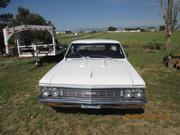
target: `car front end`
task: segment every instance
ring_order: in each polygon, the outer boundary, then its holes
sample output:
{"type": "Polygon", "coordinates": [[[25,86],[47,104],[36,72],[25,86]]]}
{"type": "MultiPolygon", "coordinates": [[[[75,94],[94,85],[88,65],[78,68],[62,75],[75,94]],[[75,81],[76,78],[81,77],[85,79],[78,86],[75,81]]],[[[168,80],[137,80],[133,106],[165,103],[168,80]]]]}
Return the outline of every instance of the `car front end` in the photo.
{"type": "Polygon", "coordinates": [[[99,109],[102,108],[113,108],[132,109],[136,109],[143,108],[144,104],[147,102],[145,96],[145,92],[143,88],[134,88],[136,89],[130,88],[92,88],[94,89],[88,88],[73,88],[53,87],[40,87],[41,91],[41,94],[39,98],[39,101],[45,103],[50,106],[65,107],[71,107],[99,109]]]}
{"type": "Polygon", "coordinates": [[[40,80],[39,84],[40,88],[40,92],[39,101],[46,104],[50,106],[65,107],[92,108],[90,109],[111,108],[136,109],[143,108],[147,101],[145,95],[145,82],[141,77],[136,71],[126,58],[124,51],[122,47],[118,41],[110,40],[80,40],[72,43],[65,54],[65,58],[54,67],[40,80]]]}

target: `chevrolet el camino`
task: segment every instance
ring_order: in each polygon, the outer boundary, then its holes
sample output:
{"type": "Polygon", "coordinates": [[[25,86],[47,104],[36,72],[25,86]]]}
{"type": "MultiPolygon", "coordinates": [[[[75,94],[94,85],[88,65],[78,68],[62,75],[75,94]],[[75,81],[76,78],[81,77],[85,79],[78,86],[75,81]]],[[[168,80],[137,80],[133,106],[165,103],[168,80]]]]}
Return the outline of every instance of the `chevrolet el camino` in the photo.
{"type": "Polygon", "coordinates": [[[54,67],[39,81],[40,91],[39,101],[46,104],[50,106],[63,107],[70,107],[89,108],[93,109],[108,108],[139,109],[143,108],[147,101],[145,95],[145,82],[132,66],[127,59],[124,51],[121,45],[118,41],[113,40],[97,39],[92,39],[88,40],[79,40],[72,42],[68,48],[66,53],[64,59],[60,62],[54,67]]]}

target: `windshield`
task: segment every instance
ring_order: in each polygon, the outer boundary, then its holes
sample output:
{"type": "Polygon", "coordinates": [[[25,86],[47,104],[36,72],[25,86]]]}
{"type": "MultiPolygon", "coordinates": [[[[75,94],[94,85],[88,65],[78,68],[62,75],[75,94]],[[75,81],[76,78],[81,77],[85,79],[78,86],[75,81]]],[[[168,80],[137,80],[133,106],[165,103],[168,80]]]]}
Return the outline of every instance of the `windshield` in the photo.
{"type": "Polygon", "coordinates": [[[79,58],[83,57],[98,58],[125,58],[124,54],[119,44],[72,44],[70,48],[67,53],[66,58],[79,58]]]}

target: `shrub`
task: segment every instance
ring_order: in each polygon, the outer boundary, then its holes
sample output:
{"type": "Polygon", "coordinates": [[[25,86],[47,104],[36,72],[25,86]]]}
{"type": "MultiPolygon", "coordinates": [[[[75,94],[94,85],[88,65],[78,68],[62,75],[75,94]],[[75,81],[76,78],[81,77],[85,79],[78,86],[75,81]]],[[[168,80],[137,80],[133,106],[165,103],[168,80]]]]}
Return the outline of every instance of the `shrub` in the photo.
{"type": "Polygon", "coordinates": [[[122,47],[125,48],[129,48],[129,45],[125,44],[123,44],[122,47]]]}
{"type": "Polygon", "coordinates": [[[153,40],[149,42],[147,42],[144,46],[143,44],[143,48],[148,49],[155,50],[159,50],[164,49],[164,45],[165,46],[163,43],[157,42],[157,40],[153,40]]]}

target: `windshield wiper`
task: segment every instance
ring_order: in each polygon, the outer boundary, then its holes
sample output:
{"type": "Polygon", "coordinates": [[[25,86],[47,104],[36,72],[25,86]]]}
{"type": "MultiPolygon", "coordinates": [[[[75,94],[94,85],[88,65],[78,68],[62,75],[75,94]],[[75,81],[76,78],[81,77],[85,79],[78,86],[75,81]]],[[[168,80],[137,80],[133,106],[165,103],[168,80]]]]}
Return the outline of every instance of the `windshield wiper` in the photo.
{"type": "Polygon", "coordinates": [[[89,57],[93,56],[94,57],[99,57],[112,59],[112,57],[110,57],[102,55],[90,55],[89,57]]]}
{"type": "Polygon", "coordinates": [[[68,54],[67,57],[81,57],[79,58],[83,57],[81,58],[86,57],[80,54],[76,54],[72,52],[68,54]]]}

